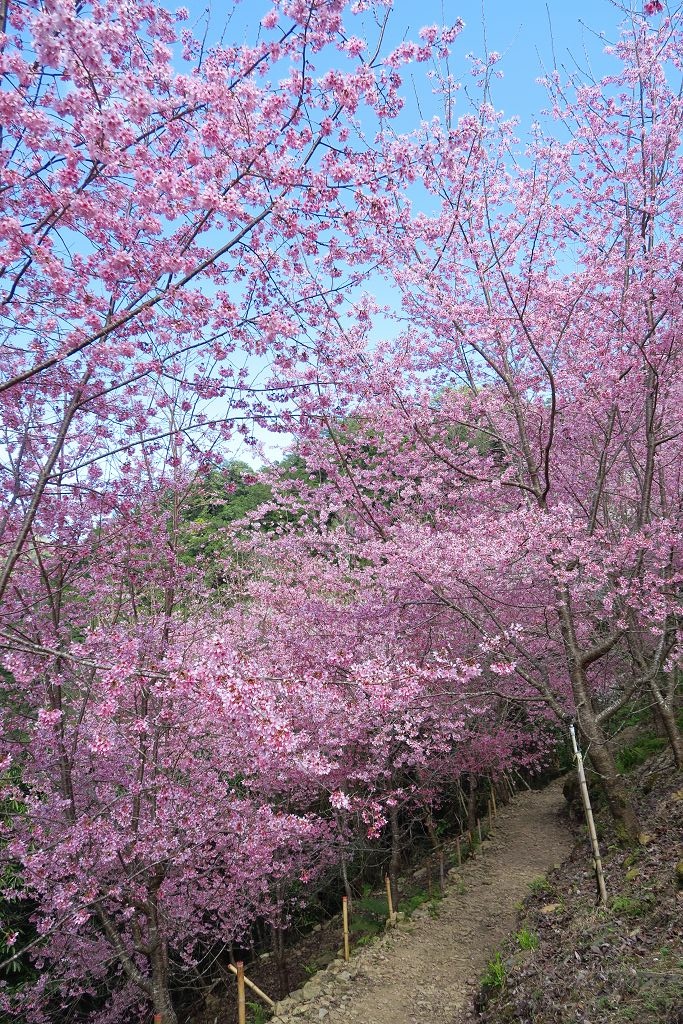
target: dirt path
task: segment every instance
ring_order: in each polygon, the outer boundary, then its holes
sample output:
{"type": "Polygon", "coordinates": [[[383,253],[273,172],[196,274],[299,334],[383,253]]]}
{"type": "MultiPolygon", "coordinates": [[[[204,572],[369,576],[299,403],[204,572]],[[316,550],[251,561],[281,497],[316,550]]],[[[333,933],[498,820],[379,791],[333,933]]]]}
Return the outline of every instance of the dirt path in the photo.
{"type": "Polygon", "coordinates": [[[516,925],[515,905],[527,894],[529,883],[568,856],[573,840],[558,815],[563,802],[560,781],[542,791],[521,793],[498,814],[492,836],[475,859],[467,862],[452,882],[435,918],[418,911],[407,925],[361,953],[327,982],[304,991],[305,1001],[289,1009],[286,1019],[321,1022],[334,1024],[459,1024],[461,1009],[470,1002],[478,978],[507,933],[516,925]]]}

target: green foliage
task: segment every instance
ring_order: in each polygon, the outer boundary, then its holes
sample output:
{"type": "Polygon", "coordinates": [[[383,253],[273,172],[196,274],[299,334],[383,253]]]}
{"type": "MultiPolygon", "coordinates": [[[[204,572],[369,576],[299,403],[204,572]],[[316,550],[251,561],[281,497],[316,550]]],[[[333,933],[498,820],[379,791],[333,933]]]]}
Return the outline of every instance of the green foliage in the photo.
{"type": "Polygon", "coordinates": [[[434,918],[438,916],[438,905],[443,898],[442,894],[438,891],[431,893],[425,890],[421,890],[408,897],[401,898],[400,910],[408,917],[421,907],[425,907],[430,915],[434,918]]]}
{"type": "MultiPolygon", "coordinates": [[[[644,728],[652,723],[652,713],[650,707],[634,704],[620,710],[610,722],[610,733],[616,737],[623,729],[644,726],[643,730],[637,737],[617,751],[615,758],[618,770],[622,773],[629,773],[643,764],[650,758],[665,749],[668,742],[666,738],[657,734],[650,728],[644,728]]],[[[683,713],[678,718],[678,727],[683,730],[683,713]]]]}
{"type": "Polygon", "coordinates": [[[627,704],[612,715],[606,724],[606,731],[612,736],[617,736],[625,729],[637,726],[645,726],[651,723],[652,717],[650,708],[646,704],[636,701],[627,704]]]}
{"type": "Polygon", "coordinates": [[[373,894],[371,892],[365,891],[362,897],[354,899],[353,904],[353,917],[364,916],[381,918],[382,920],[387,917],[388,911],[386,896],[373,894]]]}
{"type": "Polygon", "coordinates": [[[423,890],[402,901],[401,908],[408,916],[422,906],[430,904],[435,899],[441,900],[441,894],[431,895],[423,890]]]}
{"type": "Polygon", "coordinates": [[[667,743],[666,739],[652,734],[646,734],[639,737],[631,744],[618,751],[615,758],[618,770],[622,773],[628,773],[646,762],[650,757],[664,749],[667,743]]]}
{"type": "Polygon", "coordinates": [[[489,988],[501,989],[505,985],[506,977],[506,968],[499,951],[494,956],[488,963],[486,970],[482,978],[482,985],[489,988]]]}
{"type": "Polygon", "coordinates": [[[270,1009],[262,1004],[255,1001],[247,1001],[248,1016],[249,1024],[265,1024],[272,1018],[272,1013],[270,1009]]]}
{"type": "Polygon", "coordinates": [[[271,499],[272,493],[269,486],[257,480],[248,464],[235,461],[213,471],[196,481],[184,501],[181,513],[182,559],[188,565],[202,561],[207,564],[212,583],[220,583],[219,572],[215,564],[237,557],[227,528],[232,524],[242,519],[255,509],[271,499]]]}
{"type": "Polygon", "coordinates": [[[378,895],[374,895],[366,888],[362,897],[356,898],[353,902],[350,923],[350,931],[354,944],[361,945],[368,943],[376,936],[382,932],[388,913],[386,897],[378,895]]]}
{"type": "Polygon", "coordinates": [[[524,926],[516,935],[516,939],[520,949],[525,950],[536,950],[539,946],[539,937],[524,926]]]}

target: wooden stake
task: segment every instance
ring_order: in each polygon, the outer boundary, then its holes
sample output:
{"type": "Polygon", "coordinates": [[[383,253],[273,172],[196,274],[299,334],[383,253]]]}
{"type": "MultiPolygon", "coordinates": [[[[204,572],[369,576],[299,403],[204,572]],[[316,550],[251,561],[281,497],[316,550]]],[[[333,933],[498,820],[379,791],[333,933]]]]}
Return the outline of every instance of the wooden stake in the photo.
{"type": "Polygon", "coordinates": [[[246,1024],[246,1004],[245,989],[244,966],[243,961],[238,961],[236,965],[237,979],[237,997],[238,1019],[238,1024],[246,1024]]]}
{"type": "Polygon", "coordinates": [[[488,800],[488,827],[490,832],[492,828],[492,804],[490,798],[488,800]]]}
{"type": "Polygon", "coordinates": [[[439,855],[439,872],[440,890],[442,894],[445,892],[445,863],[444,852],[440,850],[439,855]]]}
{"type": "MultiPolygon", "coordinates": [[[[275,1002],[269,997],[245,975],[244,978],[244,984],[268,1005],[272,1008],[275,1006],[275,1002]]],[[[228,964],[228,970],[232,972],[235,975],[239,974],[237,969],[233,964],[228,964]]]]}
{"type": "Polygon", "coordinates": [[[461,841],[459,835],[456,839],[456,844],[457,860],[458,866],[462,866],[462,862],[461,841]]]}
{"type": "Polygon", "coordinates": [[[348,910],[348,900],[345,895],[342,899],[343,938],[344,950],[344,957],[345,961],[349,961],[350,957],[349,942],[348,910]]]}
{"type": "Polygon", "coordinates": [[[393,906],[393,902],[391,892],[391,885],[389,876],[387,875],[385,878],[385,882],[387,898],[389,918],[389,921],[393,924],[395,920],[395,916],[393,906]]]}
{"type": "Polygon", "coordinates": [[[497,806],[494,787],[491,785],[491,798],[494,818],[497,817],[497,806]]]}
{"type": "Polygon", "coordinates": [[[477,823],[478,835],[479,842],[481,845],[482,840],[481,821],[478,817],[477,823]]]}
{"type": "Polygon", "coordinates": [[[607,895],[599,846],[585,774],[582,755],[576,739],[573,723],[570,727],[570,734],[577,767],[577,771],[592,849],[601,906],[607,906],[607,895]]]}
{"type": "Polygon", "coordinates": [[[471,830],[468,830],[469,852],[470,856],[474,854],[474,847],[473,834],[471,830]]]}

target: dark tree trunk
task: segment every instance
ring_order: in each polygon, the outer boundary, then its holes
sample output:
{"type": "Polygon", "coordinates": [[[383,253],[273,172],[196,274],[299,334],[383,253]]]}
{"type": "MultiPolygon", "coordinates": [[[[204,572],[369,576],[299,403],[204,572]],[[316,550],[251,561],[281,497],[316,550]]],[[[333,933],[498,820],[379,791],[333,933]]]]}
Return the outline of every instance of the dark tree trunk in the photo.
{"type": "Polygon", "coordinates": [[[603,728],[593,707],[587,675],[587,667],[591,662],[580,648],[576,636],[570,599],[568,594],[562,592],[558,614],[580,732],[586,748],[586,752],[599,778],[611,813],[614,820],[619,841],[627,845],[639,843],[640,829],[635,805],[622,776],[618,771],[603,728]]]}
{"type": "Polygon", "coordinates": [[[282,999],[286,997],[290,990],[290,986],[284,940],[284,930],[279,926],[272,925],[272,948],[275,961],[278,981],[279,994],[279,998],[282,999]]]}
{"type": "Polygon", "coordinates": [[[627,845],[639,842],[640,828],[636,811],[631,796],[622,776],[618,771],[613,755],[603,731],[596,719],[592,708],[584,707],[579,716],[580,730],[585,742],[592,766],[598,776],[614,821],[619,841],[627,845]]]}
{"type": "Polygon", "coordinates": [[[679,728],[674,709],[665,702],[662,701],[656,708],[665,734],[671,747],[676,765],[679,770],[683,770],[683,737],[679,728]]]}
{"type": "Polygon", "coordinates": [[[178,1024],[178,1019],[172,1004],[168,983],[168,963],[166,943],[161,939],[151,953],[152,977],[152,999],[155,1013],[161,1017],[161,1024],[178,1024]]]}
{"type": "Polygon", "coordinates": [[[477,826],[477,808],[478,780],[475,775],[470,774],[468,778],[467,824],[467,827],[470,832],[475,833],[477,826]]]}
{"type": "Polygon", "coordinates": [[[389,811],[389,815],[391,839],[391,852],[389,868],[389,875],[393,905],[394,911],[398,910],[399,896],[398,883],[398,879],[401,861],[401,841],[399,825],[398,810],[397,806],[392,806],[389,811]]]}

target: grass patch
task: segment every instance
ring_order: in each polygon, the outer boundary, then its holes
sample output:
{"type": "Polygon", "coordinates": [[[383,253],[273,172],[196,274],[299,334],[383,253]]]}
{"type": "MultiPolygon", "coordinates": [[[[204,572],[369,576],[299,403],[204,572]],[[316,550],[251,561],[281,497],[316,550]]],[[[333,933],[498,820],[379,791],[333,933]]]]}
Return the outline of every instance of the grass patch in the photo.
{"type": "Polygon", "coordinates": [[[504,986],[506,979],[506,968],[500,952],[497,952],[489,962],[482,978],[482,985],[489,988],[500,989],[504,986]]]}
{"type": "Polygon", "coordinates": [[[650,906],[650,900],[621,895],[614,898],[611,902],[611,907],[612,911],[630,918],[635,918],[643,916],[648,913],[650,906]]]}
{"type": "Polygon", "coordinates": [[[529,883],[529,888],[532,894],[539,896],[546,895],[552,893],[552,887],[546,878],[540,877],[529,883]]]}
{"type": "Polygon", "coordinates": [[[536,950],[539,946],[539,937],[533,932],[526,928],[522,928],[516,935],[516,939],[520,949],[523,950],[536,950]]]}

